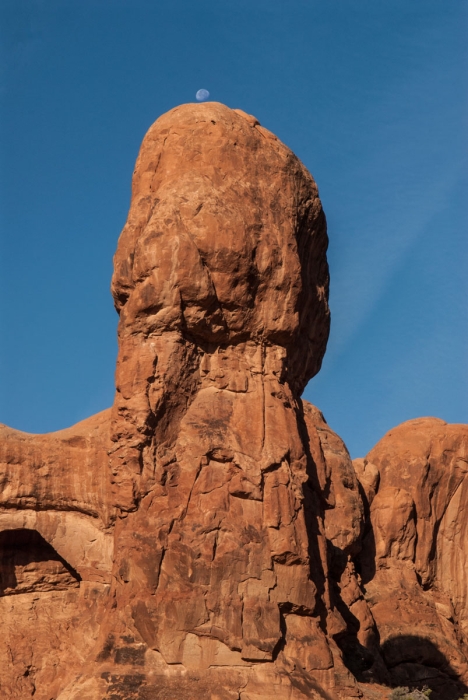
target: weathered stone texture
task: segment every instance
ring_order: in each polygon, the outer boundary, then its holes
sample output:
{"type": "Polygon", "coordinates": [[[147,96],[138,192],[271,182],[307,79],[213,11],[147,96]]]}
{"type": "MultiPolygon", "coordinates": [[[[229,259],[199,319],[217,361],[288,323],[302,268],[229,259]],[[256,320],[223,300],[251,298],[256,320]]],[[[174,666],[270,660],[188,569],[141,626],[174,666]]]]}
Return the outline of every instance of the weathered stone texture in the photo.
{"type": "Polygon", "coordinates": [[[422,418],[409,421],[390,431],[371,451],[364,460],[355,460],[356,470],[365,486],[369,511],[361,561],[361,571],[367,600],[379,632],[384,660],[390,670],[390,677],[396,684],[405,685],[414,681],[426,681],[445,698],[458,698],[465,692],[468,679],[467,593],[468,589],[468,520],[466,516],[468,501],[468,425],[450,425],[436,418],[422,418]]]}
{"type": "Polygon", "coordinates": [[[253,117],[216,103],[180,106],[157,120],[144,139],[134,173],[130,213],[117,248],[112,289],[120,320],[114,407],[67,430],[42,437],[0,428],[0,616],[4,633],[0,642],[0,685],[2,697],[25,700],[197,700],[297,700],[308,698],[386,698],[391,681],[445,683],[454,699],[466,680],[466,541],[462,515],[465,501],[467,426],[449,426],[432,418],[406,424],[392,432],[363,460],[352,462],[343,441],[330,429],[319,410],[299,398],[307,382],[320,368],[329,330],[326,222],[314,181],[300,161],[253,117]],[[410,634],[424,638],[411,647],[410,634]]]}
{"type": "Polygon", "coordinates": [[[116,514],[112,506],[108,463],[110,411],[105,411],[68,429],[47,435],[31,435],[0,425],[0,617],[2,628],[0,639],[0,697],[15,700],[26,700],[31,697],[47,700],[57,697],[66,682],[77,674],[96,643],[103,609],[109,597],[113,556],[113,520],[116,514]]]}

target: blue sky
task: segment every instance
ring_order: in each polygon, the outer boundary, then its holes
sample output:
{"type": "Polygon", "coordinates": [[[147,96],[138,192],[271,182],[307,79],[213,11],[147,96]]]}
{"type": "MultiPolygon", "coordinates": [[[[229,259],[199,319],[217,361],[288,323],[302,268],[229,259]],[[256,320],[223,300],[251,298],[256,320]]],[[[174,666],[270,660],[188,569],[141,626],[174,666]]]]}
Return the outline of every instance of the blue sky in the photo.
{"type": "Polygon", "coordinates": [[[0,269],[0,421],[27,432],[45,432],[65,427],[112,404],[117,322],[109,291],[113,252],[128,210],[132,169],[144,132],[158,116],[179,103],[192,102],[198,88],[208,88],[213,99],[253,114],[295,151],[316,178],[329,224],[330,248],[332,331],[322,370],[308,385],[304,396],[322,409],[331,427],[343,437],[353,457],[364,455],[387,430],[404,420],[430,414],[452,422],[468,422],[468,243],[467,90],[468,46],[468,3],[464,0],[235,0],[35,0],[0,0],[0,269]]]}

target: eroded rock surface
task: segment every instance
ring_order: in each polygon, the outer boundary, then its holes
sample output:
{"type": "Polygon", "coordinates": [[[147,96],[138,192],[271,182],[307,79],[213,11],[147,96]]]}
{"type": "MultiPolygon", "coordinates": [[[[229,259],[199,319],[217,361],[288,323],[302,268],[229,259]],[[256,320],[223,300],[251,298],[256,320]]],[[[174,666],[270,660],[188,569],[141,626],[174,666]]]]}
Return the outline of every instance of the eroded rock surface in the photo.
{"type": "Polygon", "coordinates": [[[109,596],[113,556],[113,522],[116,510],[112,507],[108,462],[110,411],[105,411],[68,429],[47,435],[32,435],[0,426],[0,614],[2,633],[0,637],[0,693],[2,698],[25,700],[32,697],[47,700],[57,697],[66,683],[77,674],[96,643],[104,606],[109,596]]]}
{"type": "Polygon", "coordinates": [[[2,427],[0,431],[0,616],[4,633],[0,642],[0,685],[2,697],[41,700],[197,700],[296,700],[307,698],[386,698],[390,682],[447,681],[453,698],[466,680],[464,642],[466,624],[465,537],[460,519],[465,498],[466,431],[435,421],[393,431],[363,460],[352,462],[343,441],[330,429],[319,410],[299,398],[307,382],[320,368],[329,329],[326,221],[313,179],[293,153],[251,116],[216,103],[180,106],[157,120],[144,139],[134,172],[130,213],[117,247],[112,289],[120,319],[115,406],[67,430],[37,437],[2,427]],[[407,636],[417,629],[425,640],[415,653],[407,636]]]}
{"type": "MultiPolygon", "coordinates": [[[[333,684],[334,662],[320,619],[307,530],[305,501],[317,532],[314,549],[322,538],[318,494],[306,487],[313,464],[305,448],[306,428],[298,395],[320,366],[328,333],[328,270],[325,256],[327,241],[325,220],[314,181],[296,157],[253,118],[218,104],[180,107],[158,120],[145,137],[135,169],[130,213],[116,252],[113,292],[120,315],[115,404],[113,410],[111,464],[116,504],[125,515],[116,525],[115,611],[102,625],[105,640],[132,639],[148,650],[140,669],[142,687],[154,694],[166,683],[172,694],[183,693],[188,679],[220,697],[270,697],[278,691],[286,697],[312,697],[333,684]],[[316,650],[296,661],[307,638],[316,639],[316,650]]],[[[114,656],[100,664],[95,676],[111,678],[114,656]]],[[[316,553],[317,579],[324,579],[322,558],[316,553]]]]}
{"type": "Polygon", "coordinates": [[[468,498],[468,425],[448,425],[436,418],[423,418],[406,422],[389,432],[363,460],[355,460],[356,471],[362,480],[369,510],[363,549],[360,559],[365,595],[379,632],[383,656],[394,684],[403,685],[424,681],[440,693],[441,698],[459,698],[465,693],[468,682],[468,628],[467,624],[468,562],[467,514],[468,498]]]}

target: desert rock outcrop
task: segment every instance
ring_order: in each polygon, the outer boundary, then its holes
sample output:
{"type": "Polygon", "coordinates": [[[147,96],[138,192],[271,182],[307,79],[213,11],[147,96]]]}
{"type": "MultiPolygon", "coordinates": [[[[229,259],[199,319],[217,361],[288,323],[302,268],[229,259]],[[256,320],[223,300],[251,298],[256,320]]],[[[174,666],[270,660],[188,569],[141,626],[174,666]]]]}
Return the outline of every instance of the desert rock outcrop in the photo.
{"type": "Polygon", "coordinates": [[[355,460],[356,470],[364,486],[369,513],[360,561],[365,594],[379,633],[384,658],[394,684],[404,685],[424,681],[440,692],[440,698],[461,698],[468,680],[467,641],[468,546],[466,509],[468,504],[468,425],[448,424],[436,418],[423,418],[407,422],[392,430],[374,447],[364,460],[355,460]]]}
{"type": "Polygon", "coordinates": [[[31,697],[56,698],[63,687],[64,681],[78,673],[86,657],[92,652],[98,636],[103,607],[108,599],[112,575],[114,510],[112,506],[108,462],[110,414],[109,409],[66,430],[46,435],[30,435],[0,425],[0,617],[2,628],[0,643],[0,693],[2,698],[25,700],[31,697]]]}
{"type": "Polygon", "coordinates": [[[0,645],[0,687],[4,698],[27,700],[197,700],[298,700],[308,698],[386,698],[390,682],[418,683],[426,678],[440,690],[444,681],[454,699],[466,680],[466,589],[464,525],[459,520],[464,507],[467,428],[428,420],[399,427],[354,465],[342,440],[330,429],[319,410],[299,398],[307,382],[320,368],[329,332],[327,238],[325,218],[314,180],[294,154],[251,116],[216,103],[179,106],[156,121],[144,139],[134,172],[130,212],[115,254],[112,292],[120,319],[114,407],[67,430],[37,437],[4,427],[0,428],[0,616],[4,631],[0,645]],[[415,653],[409,639],[417,630],[423,640],[415,653]]]}

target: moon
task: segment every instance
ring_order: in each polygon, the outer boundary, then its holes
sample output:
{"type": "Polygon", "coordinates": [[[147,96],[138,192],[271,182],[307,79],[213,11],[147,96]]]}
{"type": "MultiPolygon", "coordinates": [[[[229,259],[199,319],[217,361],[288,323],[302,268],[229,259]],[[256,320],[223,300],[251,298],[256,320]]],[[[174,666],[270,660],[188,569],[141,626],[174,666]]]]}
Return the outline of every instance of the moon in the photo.
{"type": "Polygon", "coordinates": [[[201,89],[196,92],[196,100],[200,102],[204,101],[208,99],[210,95],[209,91],[205,89],[201,89]]]}

